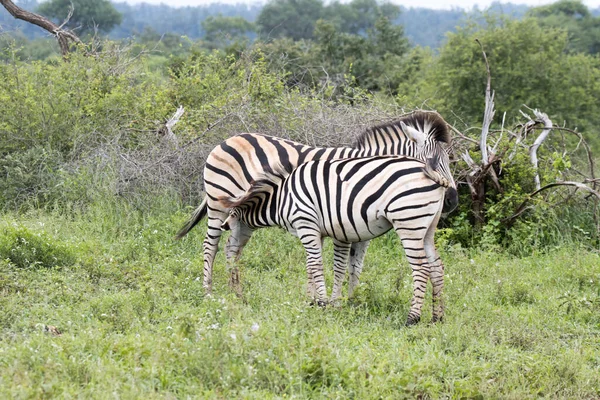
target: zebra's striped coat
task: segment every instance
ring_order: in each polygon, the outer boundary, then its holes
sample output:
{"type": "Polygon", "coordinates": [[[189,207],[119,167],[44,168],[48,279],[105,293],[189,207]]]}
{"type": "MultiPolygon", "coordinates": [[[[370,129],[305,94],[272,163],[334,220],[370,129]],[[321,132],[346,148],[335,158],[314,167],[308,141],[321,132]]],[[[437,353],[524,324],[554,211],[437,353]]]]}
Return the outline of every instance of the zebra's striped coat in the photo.
{"type": "MultiPolygon", "coordinates": [[[[206,197],[187,223],[177,234],[177,238],[184,237],[203,217],[208,216],[208,230],[203,244],[204,250],[204,288],[209,294],[212,289],[212,272],[214,260],[221,234],[221,225],[228,215],[229,210],[218,200],[225,197],[232,198],[243,196],[255,180],[281,166],[288,172],[305,162],[313,160],[327,160],[379,155],[399,154],[418,157],[423,160],[433,153],[443,153],[446,145],[450,143],[450,136],[445,121],[435,112],[417,112],[392,123],[370,128],[357,139],[356,148],[315,148],[291,141],[260,134],[241,134],[228,139],[211,151],[206,161],[204,172],[204,183],[206,197]]],[[[239,278],[236,262],[252,233],[252,229],[245,229],[234,244],[230,238],[226,247],[227,265],[231,272],[230,284],[239,291],[239,278]]],[[[354,243],[348,270],[360,272],[368,243],[354,243]]],[[[440,163],[439,169],[441,174],[452,182],[448,161],[440,163]]],[[[269,216],[263,212],[263,226],[269,226],[269,216]]],[[[456,200],[455,192],[448,203],[453,204],[456,200]]],[[[351,280],[350,293],[354,286],[351,280]]]]}
{"type": "Polygon", "coordinates": [[[231,208],[230,215],[223,225],[223,229],[232,229],[232,237],[236,238],[242,232],[265,226],[261,214],[266,211],[272,216],[274,224],[281,226],[300,239],[307,253],[307,273],[314,281],[319,302],[326,302],[326,290],[323,277],[322,240],[326,235],[334,240],[334,267],[335,279],[332,300],[339,298],[351,244],[372,239],[383,234],[393,228],[398,233],[413,271],[413,298],[407,324],[416,323],[420,318],[427,281],[431,279],[433,286],[433,320],[441,320],[443,313],[441,294],[443,287],[443,265],[435,248],[433,240],[434,232],[442,210],[445,188],[439,184],[431,172],[436,167],[426,166],[421,161],[410,158],[394,156],[375,156],[354,159],[313,161],[301,165],[290,174],[284,171],[277,176],[271,174],[265,179],[256,181],[248,192],[242,197],[221,199],[224,205],[231,208]]]}

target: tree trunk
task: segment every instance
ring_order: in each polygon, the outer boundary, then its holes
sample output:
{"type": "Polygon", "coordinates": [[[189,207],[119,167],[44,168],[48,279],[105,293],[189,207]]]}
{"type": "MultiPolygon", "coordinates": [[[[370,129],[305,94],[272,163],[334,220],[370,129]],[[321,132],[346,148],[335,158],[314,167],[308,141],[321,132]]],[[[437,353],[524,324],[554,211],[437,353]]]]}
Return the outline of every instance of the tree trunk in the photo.
{"type": "Polygon", "coordinates": [[[480,231],[483,226],[485,221],[485,180],[485,176],[480,176],[474,178],[468,175],[467,180],[471,195],[471,210],[473,214],[474,220],[474,227],[476,231],[480,231]]]}

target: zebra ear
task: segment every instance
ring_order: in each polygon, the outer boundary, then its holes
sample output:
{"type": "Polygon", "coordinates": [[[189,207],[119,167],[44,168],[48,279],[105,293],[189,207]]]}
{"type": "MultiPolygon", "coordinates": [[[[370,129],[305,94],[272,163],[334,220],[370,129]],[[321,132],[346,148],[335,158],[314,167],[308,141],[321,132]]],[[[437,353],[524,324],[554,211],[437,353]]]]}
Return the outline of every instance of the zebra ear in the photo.
{"type": "Polygon", "coordinates": [[[417,145],[422,146],[425,140],[425,134],[414,128],[410,126],[407,126],[404,122],[400,121],[400,126],[402,130],[407,136],[412,141],[417,143],[417,145]]]}

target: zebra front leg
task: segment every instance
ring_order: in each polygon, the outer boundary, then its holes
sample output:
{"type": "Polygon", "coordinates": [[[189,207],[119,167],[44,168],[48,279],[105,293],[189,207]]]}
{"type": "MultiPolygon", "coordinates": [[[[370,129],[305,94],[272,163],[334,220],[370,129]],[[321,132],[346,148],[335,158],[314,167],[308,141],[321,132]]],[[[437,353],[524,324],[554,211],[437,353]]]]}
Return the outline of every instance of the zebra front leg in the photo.
{"type": "Polygon", "coordinates": [[[243,295],[240,281],[240,276],[238,262],[244,247],[250,238],[253,232],[254,231],[245,224],[237,219],[229,218],[227,221],[228,227],[231,231],[231,234],[228,239],[225,250],[227,270],[229,273],[229,287],[239,296],[243,295]]]}
{"type": "Polygon", "coordinates": [[[342,242],[335,239],[333,240],[334,246],[334,284],[332,294],[330,301],[332,303],[338,299],[341,295],[341,291],[343,282],[345,277],[346,267],[348,263],[349,256],[352,243],[342,242]]]}
{"type": "Polygon", "coordinates": [[[304,228],[297,230],[297,235],[300,239],[305,249],[307,258],[306,264],[308,279],[313,281],[317,299],[317,305],[324,306],[327,302],[327,296],[324,278],[322,255],[322,242],[321,235],[318,229],[304,228]]]}
{"type": "Polygon", "coordinates": [[[349,273],[349,277],[348,298],[352,298],[355,288],[359,285],[359,280],[364,264],[364,260],[366,253],[368,247],[370,242],[368,241],[353,243],[350,252],[350,258],[348,266],[349,273]]]}
{"type": "Polygon", "coordinates": [[[415,231],[406,231],[401,228],[395,228],[401,239],[408,260],[412,270],[413,288],[413,294],[410,309],[406,323],[407,326],[414,325],[420,321],[423,303],[429,277],[429,268],[428,259],[424,247],[424,242],[422,237],[416,237],[410,234],[415,231]]]}
{"type": "Polygon", "coordinates": [[[203,242],[203,287],[206,293],[210,295],[212,292],[212,284],[213,266],[215,257],[222,232],[221,226],[228,214],[209,208],[207,213],[208,217],[208,227],[205,239],[203,242]]]}

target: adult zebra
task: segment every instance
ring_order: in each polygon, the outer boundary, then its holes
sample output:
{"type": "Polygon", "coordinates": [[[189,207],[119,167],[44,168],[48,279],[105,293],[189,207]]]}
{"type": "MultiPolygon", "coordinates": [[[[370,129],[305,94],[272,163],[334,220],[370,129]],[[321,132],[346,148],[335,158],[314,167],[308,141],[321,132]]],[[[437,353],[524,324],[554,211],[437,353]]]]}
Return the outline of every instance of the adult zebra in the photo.
{"type": "Polygon", "coordinates": [[[319,160],[302,164],[290,174],[282,168],[255,182],[243,197],[222,199],[223,204],[231,208],[230,215],[221,227],[225,230],[232,229],[231,237],[238,238],[244,236],[245,232],[266,226],[261,214],[266,209],[273,218],[268,224],[282,227],[299,238],[306,250],[308,275],[315,285],[319,304],[326,302],[326,289],[323,275],[322,240],[325,235],[334,239],[334,273],[335,277],[332,300],[339,296],[352,243],[370,240],[392,229],[398,233],[413,271],[413,295],[407,325],[419,322],[428,279],[433,283],[433,322],[441,320],[443,315],[441,297],[443,286],[443,265],[434,245],[434,234],[443,206],[445,184],[453,188],[454,182],[446,180],[436,172],[438,158],[445,154],[435,155],[425,164],[418,160],[401,156],[377,156],[338,160],[319,160]]]}
{"type": "MultiPolygon", "coordinates": [[[[244,195],[254,181],[281,165],[288,173],[304,162],[322,159],[337,159],[378,155],[389,155],[400,154],[424,159],[449,144],[451,139],[445,122],[438,113],[419,111],[388,124],[373,127],[365,131],[355,143],[355,147],[326,148],[312,147],[295,142],[265,135],[245,133],[229,138],[213,149],[207,158],[204,173],[205,198],[190,219],[178,233],[176,239],[185,236],[199,221],[208,215],[208,230],[203,245],[204,253],[203,286],[207,293],[212,292],[212,273],[214,259],[222,232],[221,225],[228,216],[229,209],[218,200],[225,197],[234,198],[244,195]]],[[[232,239],[228,241],[226,253],[228,261],[227,266],[231,271],[230,284],[239,290],[239,275],[236,264],[243,248],[252,234],[252,230],[246,230],[237,243],[231,243],[232,239]]],[[[354,243],[352,249],[349,270],[360,273],[368,243],[354,243]]],[[[443,175],[451,177],[448,163],[441,162],[438,168],[443,175]]],[[[448,207],[456,203],[457,195],[456,192],[447,194],[448,207]]],[[[264,210],[262,217],[266,222],[269,217],[264,210]]]]}

